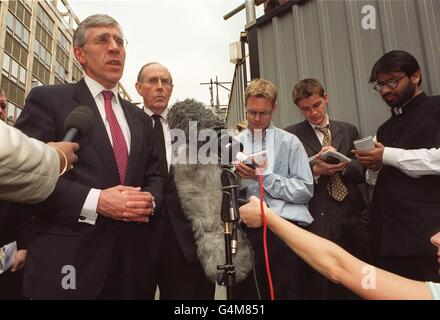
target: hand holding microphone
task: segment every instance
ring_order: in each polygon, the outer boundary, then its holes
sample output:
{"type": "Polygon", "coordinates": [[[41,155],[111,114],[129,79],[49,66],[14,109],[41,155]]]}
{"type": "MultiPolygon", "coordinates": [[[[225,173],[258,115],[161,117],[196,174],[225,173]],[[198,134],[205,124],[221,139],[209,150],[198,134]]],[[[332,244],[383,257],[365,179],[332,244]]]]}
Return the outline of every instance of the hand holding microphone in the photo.
{"type": "Polygon", "coordinates": [[[73,168],[73,163],[75,163],[78,159],[77,155],[74,153],[79,149],[79,145],[78,143],[68,142],[49,142],[48,145],[54,148],[55,148],[58,153],[60,160],[60,175],[61,175],[70,170],[73,168]]]}
{"type": "Polygon", "coordinates": [[[75,152],[79,150],[79,144],[72,142],[77,138],[85,137],[90,131],[93,125],[92,118],[93,120],[93,113],[91,109],[85,106],[79,106],[72,111],[66,118],[64,123],[65,135],[62,142],[51,142],[47,144],[56,149],[60,158],[60,176],[73,168],[73,163],[79,160],[75,152]]]}

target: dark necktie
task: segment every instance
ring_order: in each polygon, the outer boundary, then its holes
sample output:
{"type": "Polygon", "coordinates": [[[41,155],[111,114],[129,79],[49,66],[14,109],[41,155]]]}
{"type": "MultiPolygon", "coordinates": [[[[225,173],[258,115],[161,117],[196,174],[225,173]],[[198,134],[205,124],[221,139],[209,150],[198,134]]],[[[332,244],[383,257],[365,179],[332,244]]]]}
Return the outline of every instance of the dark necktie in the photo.
{"type": "Polygon", "coordinates": [[[110,128],[114,154],[119,174],[121,184],[125,184],[125,178],[128,161],[128,150],[127,145],[120,126],[118,122],[112,107],[112,100],[113,92],[111,91],[103,90],[102,94],[104,98],[104,104],[106,115],[110,128]]]}
{"type": "Polygon", "coordinates": [[[165,177],[167,177],[168,173],[168,167],[166,153],[165,139],[164,136],[163,127],[161,121],[161,116],[153,113],[152,117],[154,120],[154,127],[153,129],[154,141],[158,155],[159,163],[159,169],[161,174],[165,177]]]}
{"type": "MultiPolygon", "coordinates": [[[[348,194],[348,190],[338,172],[330,177],[330,183],[328,187],[328,191],[330,196],[337,201],[343,201],[348,194]]],[[[328,125],[324,127],[315,127],[315,129],[323,133],[324,137],[323,141],[322,146],[331,146],[331,141],[329,129],[328,125]]]]}

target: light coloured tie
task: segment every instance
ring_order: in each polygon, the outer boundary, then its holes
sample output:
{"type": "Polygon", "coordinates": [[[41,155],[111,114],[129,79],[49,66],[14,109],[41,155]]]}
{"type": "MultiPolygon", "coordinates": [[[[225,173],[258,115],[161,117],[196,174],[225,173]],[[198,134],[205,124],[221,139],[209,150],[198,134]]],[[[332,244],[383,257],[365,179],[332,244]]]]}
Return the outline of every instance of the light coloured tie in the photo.
{"type": "MultiPolygon", "coordinates": [[[[348,190],[343,182],[341,177],[339,173],[330,176],[330,183],[326,186],[330,196],[337,201],[343,201],[348,194],[348,190]]],[[[329,129],[328,125],[325,127],[315,127],[315,129],[323,133],[324,137],[323,141],[322,146],[331,146],[331,141],[329,129]]]]}

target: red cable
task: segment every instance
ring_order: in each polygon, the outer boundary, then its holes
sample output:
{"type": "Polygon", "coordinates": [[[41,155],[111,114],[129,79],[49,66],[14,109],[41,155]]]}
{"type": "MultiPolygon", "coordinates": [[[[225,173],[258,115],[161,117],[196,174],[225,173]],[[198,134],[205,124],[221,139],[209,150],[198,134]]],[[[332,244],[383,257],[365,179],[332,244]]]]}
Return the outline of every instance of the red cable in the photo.
{"type": "Polygon", "coordinates": [[[263,244],[265,260],[266,271],[268,279],[269,286],[270,292],[270,298],[272,301],[275,299],[272,279],[268,254],[267,245],[267,221],[266,216],[264,212],[264,207],[263,203],[264,199],[264,192],[263,185],[262,176],[261,172],[259,176],[260,196],[260,205],[263,222],[263,244]]]}

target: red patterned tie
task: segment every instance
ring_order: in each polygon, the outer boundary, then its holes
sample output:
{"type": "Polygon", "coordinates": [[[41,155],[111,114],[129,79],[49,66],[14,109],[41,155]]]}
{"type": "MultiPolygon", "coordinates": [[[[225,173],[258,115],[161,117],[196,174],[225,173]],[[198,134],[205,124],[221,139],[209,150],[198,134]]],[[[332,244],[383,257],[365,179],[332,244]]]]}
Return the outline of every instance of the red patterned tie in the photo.
{"type": "Polygon", "coordinates": [[[104,98],[104,105],[107,119],[109,123],[113,144],[114,154],[118,169],[121,184],[124,185],[127,166],[128,160],[128,151],[125,139],[112,107],[112,102],[113,92],[111,91],[103,90],[102,94],[104,98]]]}

